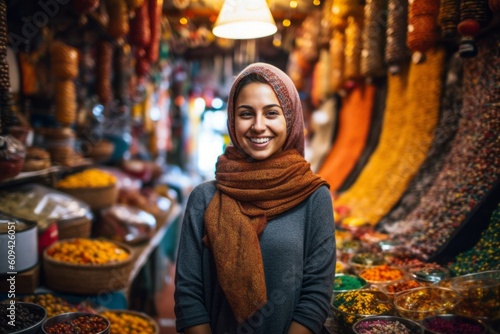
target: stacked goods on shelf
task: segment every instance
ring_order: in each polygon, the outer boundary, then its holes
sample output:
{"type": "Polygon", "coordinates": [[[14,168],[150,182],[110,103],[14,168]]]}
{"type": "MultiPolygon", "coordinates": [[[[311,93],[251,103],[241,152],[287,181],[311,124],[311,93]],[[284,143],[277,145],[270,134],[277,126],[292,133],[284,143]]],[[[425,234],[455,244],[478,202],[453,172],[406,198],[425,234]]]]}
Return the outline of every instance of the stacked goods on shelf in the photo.
{"type": "Polygon", "coordinates": [[[464,61],[463,90],[463,106],[458,128],[451,150],[439,174],[417,207],[402,221],[394,225],[392,237],[402,242],[407,250],[424,259],[429,259],[437,255],[465,224],[469,215],[474,211],[499,179],[500,173],[500,112],[498,105],[500,94],[498,87],[500,56],[498,45],[500,38],[500,33],[496,32],[478,43],[481,47],[478,56],[464,61]],[[399,226],[406,225],[404,234],[397,231],[399,226]]]}
{"type": "MultiPolygon", "coordinates": [[[[92,220],[93,216],[88,205],[72,197],[53,189],[37,184],[31,183],[16,187],[17,188],[0,192],[2,199],[0,203],[0,211],[16,218],[26,221],[36,222],[38,228],[39,238],[43,247],[44,234],[50,235],[52,230],[56,227],[54,232],[58,239],[62,239],[80,236],[81,237],[89,237],[91,233],[92,220]]],[[[51,243],[45,242],[45,247],[51,243]]]]}
{"type": "MultiPolygon", "coordinates": [[[[77,101],[75,80],[79,73],[78,60],[78,50],[71,46],[60,41],[53,41],[50,52],[52,73],[54,77],[55,107],[55,120],[63,127],[53,129],[52,133],[67,133],[69,137],[60,137],[57,139],[67,139],[74,138],[75,136],[71,127],[75,122],[77,115],[77,101]]],[[[73,139],[66,142],[60,142],[53,145],[46,145],[53,161],[68,166],[75,166],[81,162],[81,156],[75,152],[75,147],[73,139]]]]}
{"type": "Polygon", "coordinates": [[[427,60],[419,64],[411,63],[409,67],[398,75],[388,76],[388,92],[384,117],[379,143],[369,160],[354,184],[335,201],[336,207],[345,206],[351,209],[350,217],[362,222],[374,226],[397,202],[423,162],[431,145],[439,114],[444,53],[442,49],[437,48],[427,52],[427,60]]]}
{"type": "Polygon", "coordinates": [[[318,172],[323,178],[329,182],[332,191],[336,191],[343,182],[358,160],[366,144],[368,135],[370,131],[374,98],[376,89],[374,85],[360,85],[352,90],[343,100],[342,106],[338,118],[338,130],[335,141],[318,172]]]}
{"type": "Polygon", "coordinates": [[[377,228],[382,228],[386,224],[397,221],[405,217],[414,209],[430,187],[444,164],[445,158],[450,151],[453,140],[456,133],[461,112],[462,104],[462,73],[463,62],[456,52],[450,59],[450,67],[448,68],[441,107],[441,113],[439,121],[435,131],[434,139],[425,161],[422,165],[417,174],[412,180],[404,194],[398,202],[386,216],[378,224],[377,228]]]}

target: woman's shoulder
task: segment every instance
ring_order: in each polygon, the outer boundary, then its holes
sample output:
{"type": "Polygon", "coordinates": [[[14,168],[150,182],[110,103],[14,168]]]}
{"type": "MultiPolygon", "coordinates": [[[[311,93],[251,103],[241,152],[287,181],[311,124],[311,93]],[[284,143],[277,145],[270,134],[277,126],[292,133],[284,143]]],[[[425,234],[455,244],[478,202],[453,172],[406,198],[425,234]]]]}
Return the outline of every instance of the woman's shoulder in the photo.
{"type": "Polygon", "coordinates": [[[323,201],[332,202],[332,195],[328,186],[326,185],[322,185],[311,195],[311,199],[315,201],[323,201]]]}
{"type": "Polygon", "coordinates": [[[210,180],[212,181],[206,181],[199,184],[194,187],[189,196],[191,202],[192,201],[203,201],[210,200],[213,196],[216,191],[216,185],[214,180],[210,180]]]}

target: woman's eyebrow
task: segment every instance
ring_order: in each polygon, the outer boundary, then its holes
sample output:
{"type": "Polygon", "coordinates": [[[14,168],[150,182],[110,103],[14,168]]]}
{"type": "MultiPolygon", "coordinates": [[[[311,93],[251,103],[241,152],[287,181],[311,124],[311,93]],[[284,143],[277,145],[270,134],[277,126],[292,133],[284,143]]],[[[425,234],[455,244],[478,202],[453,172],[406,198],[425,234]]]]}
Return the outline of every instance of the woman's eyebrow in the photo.
{"type": "MultiPolygon", "coordinates": [[[[264,105],[264,109],[274,108],[277,107],[281,109],[283,108],[278,104],[270,104],[265,106],[264,105]]],[[[253,107],[249,105],[247,105],[241,104],[243,105],[239,105],[235,108],[237,109],[242,108],[246,108],[253,109],[253,107]]]]}

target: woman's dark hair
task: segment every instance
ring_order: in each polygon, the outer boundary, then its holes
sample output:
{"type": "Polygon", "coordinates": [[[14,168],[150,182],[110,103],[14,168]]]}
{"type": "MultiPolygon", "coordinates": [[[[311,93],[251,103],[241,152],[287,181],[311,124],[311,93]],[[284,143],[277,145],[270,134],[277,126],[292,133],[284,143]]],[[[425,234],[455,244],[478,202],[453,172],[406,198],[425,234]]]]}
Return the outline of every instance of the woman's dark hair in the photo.
{"type": "Polygon", "coordinates": [[[269,82],[262,76],[256,73],[251,73],[241,79],[238,83],[233,97],[233,102],[235,105],[238,96],[243,88],[248,85],[252,83],[260,83],[269,84],[269,82]]]}

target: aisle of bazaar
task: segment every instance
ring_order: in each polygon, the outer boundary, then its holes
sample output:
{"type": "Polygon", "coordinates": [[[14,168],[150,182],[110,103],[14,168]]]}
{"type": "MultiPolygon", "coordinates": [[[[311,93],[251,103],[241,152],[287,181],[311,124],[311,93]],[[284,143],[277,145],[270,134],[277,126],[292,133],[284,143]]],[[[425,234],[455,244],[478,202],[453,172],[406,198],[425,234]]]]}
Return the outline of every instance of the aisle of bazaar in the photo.
{"type": "Polygon", "coordinates": [[[244,66],[259,61],[275,65],[289,75],[299,92],[304,112],[307,162],[329,184],[333,201],[337,258],[331,310],[325,325],[331,333],[424,333],[500,333],[500,0],[335,0],[267,1],[278,29],[272,36],[252,39],[227,39],[214,36],[211,30],[224,1],[183,0],[0,0],[0,293],[0,333],[20,333],[27,328],[54,327],[93,320],[93,333],[172,333],[174,329],[172,289],[183,210],[191,190],[199,183],[214,179],[215,163],[230,141],[226,128],[226,101],[233,78],[244,66]],[[9,306],[14,300],[18,308],[14,332],[8,324],[9,306]]]}

